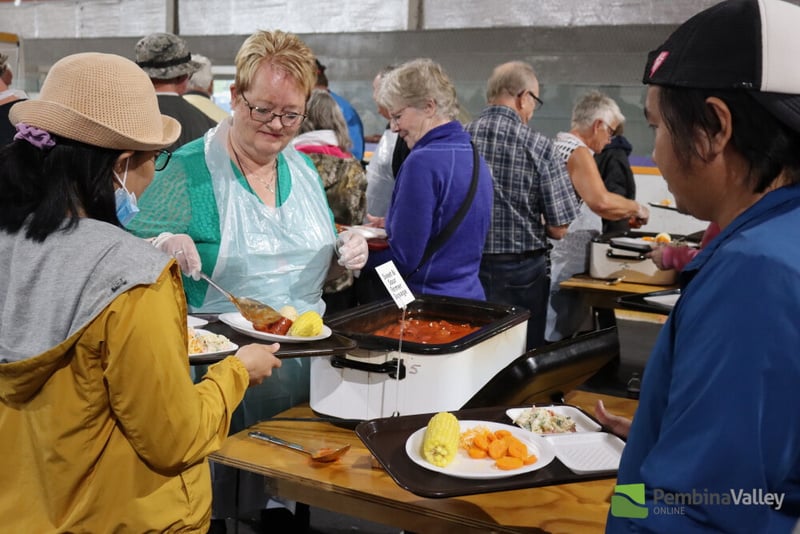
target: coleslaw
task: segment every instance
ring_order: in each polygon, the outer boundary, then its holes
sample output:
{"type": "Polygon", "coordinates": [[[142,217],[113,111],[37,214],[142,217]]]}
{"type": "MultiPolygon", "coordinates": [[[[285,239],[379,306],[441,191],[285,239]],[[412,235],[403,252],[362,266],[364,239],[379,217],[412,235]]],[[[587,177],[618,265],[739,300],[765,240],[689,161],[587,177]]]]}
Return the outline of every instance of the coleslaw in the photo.
{"type": "Polygon", "coordinates": [[[513,422],[522,428],[538,434],[551,434],[556,433],[577,432],[576,423],[571,417],[557,413],[551,409],[542,407],[534,407],[523,411],[513,422]]]}

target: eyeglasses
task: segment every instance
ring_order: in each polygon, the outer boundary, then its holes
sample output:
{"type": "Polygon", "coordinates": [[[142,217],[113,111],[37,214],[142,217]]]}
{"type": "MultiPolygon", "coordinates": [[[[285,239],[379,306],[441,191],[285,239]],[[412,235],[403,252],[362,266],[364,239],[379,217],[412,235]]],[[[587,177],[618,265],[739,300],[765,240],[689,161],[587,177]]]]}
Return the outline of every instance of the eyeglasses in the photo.
{"type": "Polygon", "coordinates": [[[535,103],[534,106],[534,110],[540,109],[544,104],[544,102],[530,90],[522,90],[516,97],[520,97],[527,94],[533,98],[535,103]]]}
{"type": "Polygon", "coordinates": [[[275,113],[271,110],[251,105],[244,95],[245,94],[241,93],[242,98],[249,109],[251,119],[267,124],[272,122],[277,117],[283,126],[288,128],[296,126],[306,118],[305,114],[293,112],[289,112],[281,114],[275,113]]]}
{"type": "Polygon", "coordinates": [[[407,106],[394,113],[390,113],[390,119],[389,117],[390,125],[391,125],[392,121],[395,125],[399,125],[399,121],[400,121],[404,112],[410,106],[407,106]]]}
{"type": "Polygon", "coordinates": [[[600,121],[606,129],[609,136],[610,137],[614,137],[616,132],[616,130],[612,128],[609,124],[604,121],[600,121]]]}
{"type": "Polygon", "coordinates": [[[154,157],[154,161],[155,171],[161,171],[165,169],[171,158],[172,153],[169,150],[164,149],[158,150],[154,157]]]}

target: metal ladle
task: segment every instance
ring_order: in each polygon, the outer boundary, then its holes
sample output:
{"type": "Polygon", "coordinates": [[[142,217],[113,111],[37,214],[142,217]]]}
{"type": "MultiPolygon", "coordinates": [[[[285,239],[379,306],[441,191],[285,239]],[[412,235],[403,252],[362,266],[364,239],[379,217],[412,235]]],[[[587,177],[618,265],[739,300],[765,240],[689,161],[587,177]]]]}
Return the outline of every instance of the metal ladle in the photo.
{"type": "Polygon", "coordinates": [[[301,445],[284,440],[275,436],[258,431],[252,431],[248,433],[250,437],[290,448],[308,455],[313,461],[322,462],[333,462],[348,452],[350,448],[349,444],[343,446],[337,449],[329,449],[325,448],[312,451],[305,448],[301,445]]]}
{"type": "Polygon", "coordinates": [[[244,318],[251,322],[254,326],[259,325],[268,325],[281,319],[282,315],[273,308],[252,298],[244,297],[236,297],[221,287],[208,276],[200,271],[199,276],[204,280],[212,287],[227,297],[236,307],[244,318]]]}

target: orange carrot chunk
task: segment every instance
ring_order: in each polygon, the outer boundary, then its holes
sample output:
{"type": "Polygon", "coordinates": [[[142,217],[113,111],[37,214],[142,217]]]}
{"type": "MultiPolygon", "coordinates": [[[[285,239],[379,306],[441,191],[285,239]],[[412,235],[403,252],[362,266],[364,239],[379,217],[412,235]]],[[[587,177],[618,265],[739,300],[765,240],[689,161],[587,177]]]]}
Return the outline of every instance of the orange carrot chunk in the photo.
{"type": "Polygon", "coordinates": [[[487,458],[487,450],[472,446],[468,451],[470,458],[477,459],[487,458]]]}
{"type": "Polygon", "coordinates": [[[520,468],[523,466],[523,460],[519,458],[508,456],[503,456],[503,457],[496,459],[496,465],[499,469],[506,470],[512,470],[520,468]]]}
{"type": "Polygon", "coordinates": [[[535,463],[539,459],[534,455],[532,454],[528,456],[523,460],[524,465],[531,465],[535,463]]]}
{"type": "Polygon", "coordinates": [[[507,455],[513,457],[523,459],[523,460],[528,457],[528,452],[527,447],[524,443],[517,439],[513,438],[505,438],[508,445],[507,455]]]}
{"type": "Polygon", "coordinates": [[[487,452],[489,448],[489,442],[488,438],[486,434],[477,434],[473,439],[472,446],[487,452]]]}
{"type": "Polygon", "coordinates": [[[507,442],[502,439],[497,439],[490,444],[488,452],[490,457],[494,459],[498,459],[505,456],[508,448],[507,442]]]}

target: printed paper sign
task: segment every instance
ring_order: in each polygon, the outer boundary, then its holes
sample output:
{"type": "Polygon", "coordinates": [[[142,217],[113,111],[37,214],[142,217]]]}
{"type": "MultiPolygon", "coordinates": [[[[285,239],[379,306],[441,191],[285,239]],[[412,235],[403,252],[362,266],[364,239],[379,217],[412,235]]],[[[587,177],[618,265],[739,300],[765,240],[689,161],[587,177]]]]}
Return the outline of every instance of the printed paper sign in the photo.
{"type": "Polygon", "coordinates": [[[399,308],[404,308],[410,303],[416,299],[408,287],[392,261],[389,261],[376,267],[376,271],[384,285],[399,308]]]}

